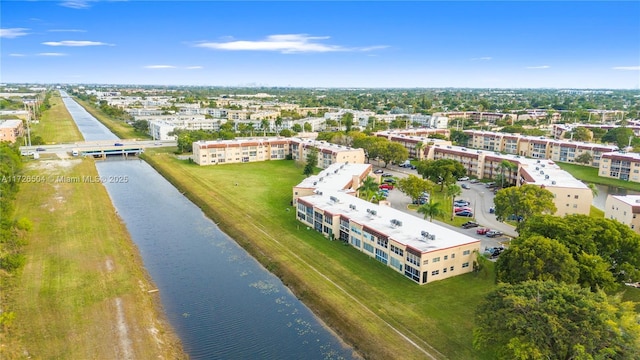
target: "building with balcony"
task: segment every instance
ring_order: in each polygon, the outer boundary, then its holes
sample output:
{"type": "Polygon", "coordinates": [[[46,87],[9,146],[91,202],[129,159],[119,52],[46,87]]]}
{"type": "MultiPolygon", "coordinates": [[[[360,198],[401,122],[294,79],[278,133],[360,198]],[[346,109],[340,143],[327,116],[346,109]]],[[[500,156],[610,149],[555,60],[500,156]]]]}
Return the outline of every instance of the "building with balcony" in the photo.
{"type": "Polygon", "coordinates": [[[636,153],[609,152],[602,155],[602,160],[600,161],[598,175],[600,176],[635,182],[640,182],[640,154],[636,153]]]}

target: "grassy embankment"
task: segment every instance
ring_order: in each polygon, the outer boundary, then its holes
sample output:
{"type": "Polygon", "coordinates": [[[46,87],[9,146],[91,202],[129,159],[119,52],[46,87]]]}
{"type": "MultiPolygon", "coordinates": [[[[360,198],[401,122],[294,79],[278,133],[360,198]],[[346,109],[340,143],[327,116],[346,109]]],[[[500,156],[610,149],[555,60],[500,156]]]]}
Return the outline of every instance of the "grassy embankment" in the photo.
{"type": "MultiPolygon", "coordinates": [[[[186,357],[177,338],[161,311],[158,294],[146,292],[154,287],[145,271],[137,250],[124,225],[117,216],[104,187],[100,184],[55,182],[55,176],[97,176],[94,162],[90,159],[66,161],[57,159],[49,161],[42,160],[27,162],[24,175],[43,176],[44,183],[22,183],[16,201],[16,218],[28,218],[33,224],[32,229],[24,234],[26,265],[18,274],[2,275],[2,311],[14,317],[0,332],[0,358],[102,359],[117,358],[156,358],[177,359],[186,357]]],[[[80,134],[59,97],[51,96],[52,108],[45,112],[39,125],[42,137],[48,142],[81,141],[80,134]]]]}
{"type": "Polygon", "coordinates": [[[424,359],[429,357],[399,334],[404,335],[437,358],[460,359],[491,359],[490,355],[477,353],[472,347],[473,315],[477,304],[495,285],[491,275],[470,274],[419,286],[382,264],[351,247],[336,241],[329,241],[320,234],[303,226],[295,220],[295,211],[290,205],[292,187],[303,179],[301,167],[290,161],[271,161],[256,163],[202,167],[177,159],[165,149],[149,149],[143,157],[195,203],[227,233],[246,249],[268,269],[280,277],[287,286],[346,341],[368,359],[424,359]]]}
{"type": "Polygon", "coordinates": [[[104,125],[113,133],[121,139],[150,139],[149,135],[137,131],[130,125],[123,121],[115,120],[104,114],[98,109],[92,106],[87,102],[76,97],[72,98],[81,105],[87,111],[104,125]]]}
{"type": "Polygon", "coordinates": [[[640,191],[640,183],[638,183],[617,179],[602,177],[598,176],[598,168],[587,166],[560,162],[556,162],[556,164],[576,178],[585,182],[611,186],[621,188],[637,191],[640,191]]]}
{"type": "Polygon", "coordinates": [[[52,91],[49,100],[51,108],[43,112],[38,124],[31,124],[31,135],[32,139],[36,136],[40,136],[46,144],[67,143],[71,142],[82,141],[83,137],[72,119],[64,104],[58,91],[52,91]]]}

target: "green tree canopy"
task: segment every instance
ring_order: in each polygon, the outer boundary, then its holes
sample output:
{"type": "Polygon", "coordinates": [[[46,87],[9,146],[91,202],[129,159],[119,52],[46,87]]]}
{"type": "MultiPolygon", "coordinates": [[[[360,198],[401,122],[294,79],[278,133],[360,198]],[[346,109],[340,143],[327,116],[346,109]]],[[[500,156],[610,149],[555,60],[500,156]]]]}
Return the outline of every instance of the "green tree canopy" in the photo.
{"type": "Polygon", "coordinates": [[[616,127],[618,128],[613,128],[607,131],[607,132],[602,138],[602,142],[613,143],[617,145],[621,150],[629,145],[630,139],[633,140],[634,136],[633,130],[629,128],[625,127],[616,127]]]}
{"type": "Polygon", "coordinates": [[[555,239],[567,247],[574,258],[580,265],[581,272],[578,282],[585,287],[609,289],[613,288],[616,283],[640,281],[640,236],[624,224],[609,219],[589,217],[585,215],[573,214],[562,218],[549,215],[542,215],[532,217],[518,227],[520,237],[526,237],[538,235],[555,239]]]}
{"type": "Polygon", "coordinates": [[[424,215],[424,218],[427,219],[428,218],[431,222],[433,217],[442,217],[446,214],[442,208],[442,202],[434,202],[431,198],[430,201],[418,207],[417,212],[424,215]]]}
{"type": "Polygon", "coordinates": [[[592,161],[593,160],[593,156],[588,152],[584,152],[575,158],[575,162],[583,164],[590,164],[592,161]]]}
{"type": "Polygon", "coordinates": [[[413,200],[420,198],[423,192],[431,192],[435,184],[428,180],[422,179],[414,175],[409,175],[408,177],[402,178],[398,180],[397,188],[402,192],[408,196],[413,200]]]}
{"type": "Polygon", "coordinates": [[[318,152],[316,148],[309,148],[309,150],[307,153],[306,162],[304,167],[303,174],[308,177],[309,176],[313,174],[318,161],[318,152]]]}
{"type": "Polygon", "coordinates": [[[549,281],[528,281],[516,284],[500,284],[496,290],[490,293],[476,310],[474,334],[474,348],[492,351],[498,359],[518,360],[539,359],[635,359],[640,352],[640,329],[633,303],[620,301],[617,297],[610,298],[603,292],[591,292],[576,285],[570,285],[549,281]]]}
{"type": "Polygon", "coordinates": [[[577,282],[579,274],[578,264],[566,246],[559,242],[539,235],[518,239],[512,240],[509,247],[499,258],[496,264],[497,280],[513,284],[530,280],[550,280],[572,284],[577,282]]]}
{"type": "Polygon", "coordinates": [[[357,190],[359,191],[360,197],[362,197],[369,201],[372,199],[373,195],[377,193],[379,184],[378,183],[374,177],[368,176],[362,183],[360,187],[359,186],[357,190]]]}
{"type": "Polygon", "coordinates": [[[460,162],[450,159],[441,159],[437,160],[424,160],[419,162],[416,167],[418,172],[422,177],[430,180],[436,183],[441,183],[441,190],[443,190],[445,186],[456,182],[457,178],[464,176],[466,173],[466,169],[460,162]]]}
{"type": "Polygon", "coordinates": [[[527,184],[518,187],[511,187],[498,191],[494,199],[496,216],[500,220],[508,219],[512,215],[518,218],[525,220],[536,214],[549,213],[555,213],[557,209],[553,201],[554,197],[551,192],[535,185],[527,184]]]}
{"type": "Polygon", "coordinates": [[[407,149],[403,145],[399,143],[391,142],[388,141],[381,147],[379,156],[385,163],[384,167],[386,168],[389,163],[400,163],[404,161],[408,158],[409,154],[407,149]]]}

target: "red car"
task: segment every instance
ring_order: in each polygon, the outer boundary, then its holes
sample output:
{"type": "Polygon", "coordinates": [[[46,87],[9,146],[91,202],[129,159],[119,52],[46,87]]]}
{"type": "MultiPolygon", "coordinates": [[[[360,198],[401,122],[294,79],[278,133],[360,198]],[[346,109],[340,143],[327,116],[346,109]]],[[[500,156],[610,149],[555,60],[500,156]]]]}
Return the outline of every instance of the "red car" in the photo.
{"type": "Polygon", "coordinates": [[[484,235],[491,229],[488,228],[480,228],[476,230],[477,234],[484,235]]]}
{"type": "Polygon", "coordinates": [[[394,189],[394,186],[391,184],[386,183],[381,185],[380,184],[379,189],[385,189],[390,190],[394,189]]]}

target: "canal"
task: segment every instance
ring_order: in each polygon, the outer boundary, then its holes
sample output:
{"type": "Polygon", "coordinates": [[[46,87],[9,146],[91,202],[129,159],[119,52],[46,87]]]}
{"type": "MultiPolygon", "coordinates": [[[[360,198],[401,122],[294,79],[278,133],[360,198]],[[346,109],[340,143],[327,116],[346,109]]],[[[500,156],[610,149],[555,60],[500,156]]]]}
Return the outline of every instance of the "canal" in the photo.
{"type": "MultiPolygon", "coordinates": [[[[101,177],[126,176],[129,182],[104,184],[119,215],[125,223],[142,256],[145,266],[159,290],[165,312],[191,359],[349,359],[354,357],[352,349],[346,346],[315,317],[313,313],[284,286],[279,279],[265,269],[225,234],[192,203],[143,160],[117,160],[96,162],[101,177]]],[[[109,131],[103,139],[98,133],[103,130],[90,120],[100,123],[63,92],[64,101],[73,118],[79,115],[78,127],[86,140],[113,140],[118,138],[109,131]]]]}

